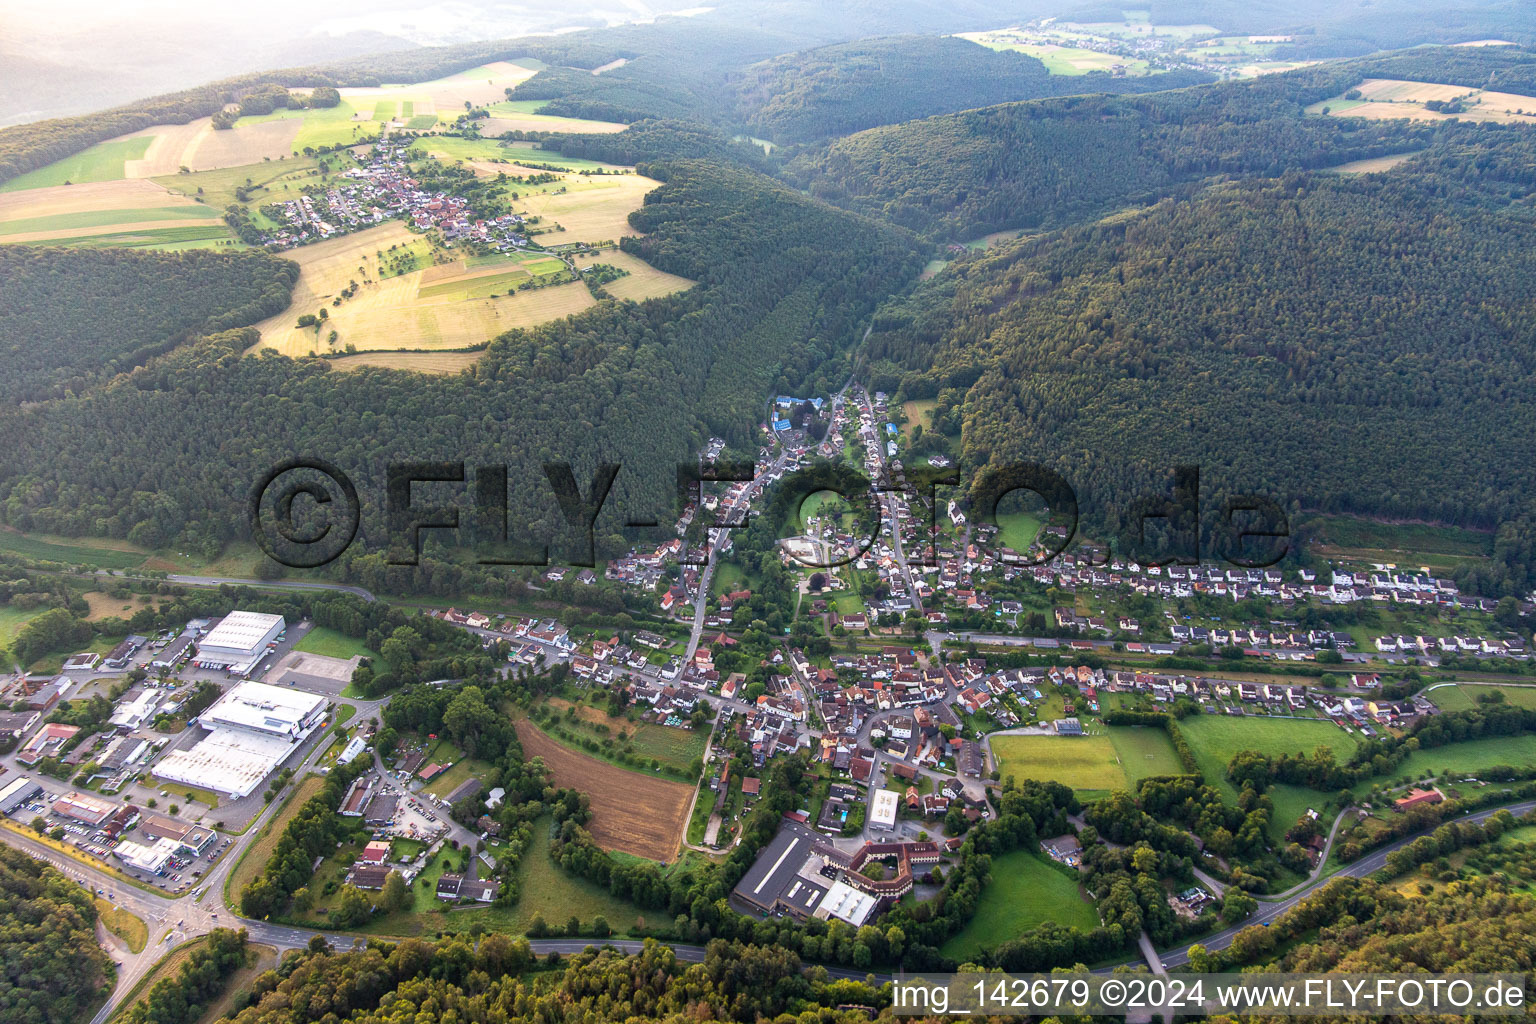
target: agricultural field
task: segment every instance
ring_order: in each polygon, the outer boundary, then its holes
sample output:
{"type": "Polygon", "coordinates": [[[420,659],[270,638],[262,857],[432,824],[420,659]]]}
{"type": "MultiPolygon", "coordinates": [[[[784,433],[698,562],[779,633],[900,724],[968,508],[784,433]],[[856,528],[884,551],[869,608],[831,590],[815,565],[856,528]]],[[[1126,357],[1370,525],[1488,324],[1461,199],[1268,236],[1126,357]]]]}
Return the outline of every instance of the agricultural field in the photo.
{"type": "Polygon", "coordinates": [[[1079,736],[1027,735],[992,736],[990,744],[1002,778],[1012,775],[1019,780],[1027,778],[1056,781],[1077,790],[1104,791],[1126,787],[1127,781],[1115,746],[1105,734],[1079,736]]]}
{"type": "Polygon", "coordinates": [[[1054,32],[1048,35],[1022,29],[1007,29],[996,31],[957,33],[958,36],[995,50],[1012,50],[1040,60],[1051,75],[1080,76],[1095,72],[1110,72],[1118,68],[1131,77],[1155,73],[1147,61],[1091,48],[1091,36],[1084,35],[1079,39],[1070,39],[1070,35],[1054,32]],[[1052,40],[1070,40],[1065,43],[1052,40]]]}
{"type": "Polygon", "coordinates": [[[124,569],[138,567],[145,562],[148,553],[125,542],[93,538],[70,538],[30,535],[7,528],[0,530],[0,550],[11,552],[29,558],[89,566],[105,569],[124,569]]]}
{"type": "Polygon", "coordinates": [[[125,162],[143,157],[151,142],[146,136],[111,140],[97,144],[83,151],[12,179],[0,185],[0,193],[15,192],[69,184],[113,181],[126,178],[125,162]]]}
{"type": "Polygon", "coordinates": [[[565,264],[558,258],[537,253],[526,253],[506,256],[471,257],[429,267],[420,273],[416,293],[418,299],[435,299],[459,302],[504,294],[529,283],[558,278],[568,273],[565,264]]]}
{"type": "Polygon", "coordinates": [[[225,242],[232,241],[232,235],[221,221],[219,210],[145,179],[122,180],[40,188],[22,192],[0,193],[0,243],[39,243],[79,245],[123,244],[131,237],[144,236],[167,243],[188,241],[187,235],[225,242]]]}
{"type": "Polygon", "coordinates": [[[1021,849],[993,857],[989,881],[983,892],[976,911],[963,930],[952,937],[940,948],[942,954],[962,961],[986,949],[992,949],[1048,921],[1067,927],[1091,929],[1099,924],[1096,910],[1083,897],[1076,883],[1038,852],[1021,849]]]}
{"type": "Polygon", "coordinates": [[[611,133],[622,131],[628,126],[622,123],[541,114],[537,111],[548,102],[546,100],[530,101],[502,101],[487,108],[492,117],[479,121],[482,135],[495,136],[513,130],[581,133],[588,134],[611,133]]]}
{"type": "Polygon", "coordinates": [[[593,815],[588,827],[595,841],[604,848],[624,852],[655,861],[671,861],[675,857],[687,823],[688,804],[695,790],[690,786],[619,768],[593,757],[565,748],[526,720],[517,722],[517,731],[527,758],[542,757],[556,785],[575,788],[589,796],[593,815]]]}
{"type": "Polygon", "coordinates": [[[617,249],[611,249],[587,258],[577,257],[577,265],[600,263],[610,265],[628,271],[628,276],[611,281],[601,286],[609,295],[622,300],[642,301],[684,291],[694,286],[695,281],[657,269],[638,257],[617,249]]]}
{"type": "Polygon", "coordinates": [[[527,214],[541,219],[533,228],[541,244],[548,245],[579,241],[583,242],[616,241],[620,238],[639,234],[628,222],[628,215],[641,206],[645,195],[661,184],[651,179],[636,175],[603,175],[583,178],[569,177],[566,182],[567,190],[526,196],[519,204],[527,214]]]}
{"type": "Polygon", "coordinates": [[[342,351],[350,344],[358,350],[463,348],[482,345],[510,328],[529,326],[585,309],[596,302],[584,284],[575,283],[538,288],[493,298],[457,299],[454,294],[418,295],[424,274],[436,268],[381,278],[390,247],[412,244],[418,237],[397,220],[370,229],[296,249],[286,255],[300,263],[301,273],[288,310],[258,324],[262,336],[257,348],[271,348],[291,357],[342,351]],[[297,316],[325,309],[329,317],[318,328],[297,328],[297,316]],[[359,290],[336,307],[331,301],[355,280],[359,290]],[[333,345],[327,339],[333,329],[339,335],[333,345]]]}
{"type": "Polygon", "coordinates": [[[1344,94],[1307,106],[1308,114],[1378,119],[1445,120],[1455,118],[1511,124],[1536,125],[1536,98],[1452,85],[1385,79],[1365,79],[1357,88],[1360,95],[1354,99],[1346,99],[1344,94]],[[1465,109],[1454,113],[1430,110],[1425,104],[1431,101],[1447,101],[1460,100],[1465,109]]]}

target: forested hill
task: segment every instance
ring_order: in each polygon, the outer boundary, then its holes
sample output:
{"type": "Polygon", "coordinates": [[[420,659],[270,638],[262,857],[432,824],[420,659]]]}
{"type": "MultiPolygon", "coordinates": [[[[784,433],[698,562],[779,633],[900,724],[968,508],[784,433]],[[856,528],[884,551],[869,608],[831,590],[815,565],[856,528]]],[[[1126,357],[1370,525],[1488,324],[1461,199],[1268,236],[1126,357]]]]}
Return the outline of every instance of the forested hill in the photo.
{"type": "Polygon", "coordinates": [[[816,140],[942,113],[1025,99],[1085,93],[1129,93],[1171,89],[1211,81],[1209,74],[1182,71],[1159,75],[1115,78],[1103,72],[1080,76],[1050,75],[1039,59],[1011,51],[997,51],[954,37],[897,37],[845,43],[778,57],[750,66],[732,83],[737,99],[736,117],[755,135],[780,143],[816,140]]]}
{"type": "MultiPolygon", "coordinates": [[[[693,459],[710,431],[750,443],[764,394],[802,387],[823,391],[847,367],[835,357],[855,340],[875,303],[915,277],[928,255],[908,236],[814,202],[757,173],[679,161],[646,169],[666,181],[634,216],[651,237],[625,242],[661,267],[700,281],[689,291],[639,304],[609,300],[570,318],[501,336],[470,373],[440,379],[381,368],[332,373],[324,360],[239,356],[252,341],[249,330],[174,351],[127,378],[74,397],[0,415],[0,477],[7,523],[50,532],[126,536],[154,548],[173,541],[207,551],[246,532],[244,505],[250,486],[270,467],[297,454],[328,458],[353,476],[363,494],[365,535],[377,550],[383,531],[385,465],[434,459],[511,467],[511,523],[549,537],[563,521],[544,480],[542,462],[571,462],[584,494],[597,462],[623,464],[600,527],[611,551],[618,525],[632,517],[672,521],[677,464],[693,459]]],[[[90,315],[87,295],[31,307],[29,325],[90,315]]]]}
{"type": "Polygon", "coordinates": [[[256,251],[218,253],[209,251],[166,252],[0,246],[0,397],[12,401],[37,400],[79,390],[94,381],[138,365],[196,334],[245,326],[286,309],[299,268],[293,262],[256,251]]]}
{"type": "MultiPolygon", "coordinates": [[[[882,312],[870,341],[870,356],[892,358],[910,370],[902,391],[909,397],[940,396],[940,411],[963,404],[965,463],[1022,458],[1050,463],[1076,487],[1086,515],[1102,524],[1138,493],[1165,493],[1174,464],[1198,463],[1208,527],[1225,493],[1265,493],[1290,507],[1488,525],[1529,522],[1536,477],[1528,455],[1536,433],[1536,230],[1529,213],[1536,190],[1536,136],[1522,128],[1479,131],[1477,141],[1435,149],[1381,176],[1300,175],[1215,186],[1192,201],[1166,201],[1148,211],[1037,238],[958,263],[910,299],[882,312]]],[[[1529,587],[1531,565],[1511,565],[1514,586],[1529,587]]]]}
{"type": "MultiPolygon", "coordinates": [[[[1143,203],[1213,175],[1275,175],[1289,168],[1316,169],[1367,157],[1422,148],[1437,130],[1424,124],[1304,116],[1305,106],[1340,94],[1366,76],[1392,77],[1399,71],[1431,76],[1441,68],[1460,77],[1515,79],[1507,49],[1486,54],[1453,49],[1321,67],[1245,81],[1131,97],[1074,97],[1001,105],[868,130],[836,141],[791,163],[786,175],[822,198],[943,239],[966,239],[1002,229],[1061,226],[1129,205],[1143,203]]],[[[1519,50],[1528,68],[1536,59],[1519,50]]]]}

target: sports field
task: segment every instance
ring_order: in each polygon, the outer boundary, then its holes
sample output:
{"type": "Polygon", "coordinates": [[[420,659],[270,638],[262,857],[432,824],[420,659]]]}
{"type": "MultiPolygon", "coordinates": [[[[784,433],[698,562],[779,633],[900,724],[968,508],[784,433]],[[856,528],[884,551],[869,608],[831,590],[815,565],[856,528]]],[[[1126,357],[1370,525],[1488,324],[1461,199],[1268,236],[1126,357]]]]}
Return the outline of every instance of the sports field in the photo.
{"type": "Polygon", "coordinates": [[[992,736],[991,747],[1003,778],[1011,775],[1020,780],[1027,778],[1060,782],[1074,789],[1102,791],[1126,787],[1126,779],[1114,745],[1107,735],[1064,736],[1044,735],[992,736]]]}
{"type": "Polygon", "coordinates": [[[943,944],[940,951],[946,956],[962,961],[986,949],[992,949],[1047,921],[1064,926],[1092,930],[1099,922],[1096,910],[1082,896],[1076,883],[1064,872],[1056,868],[1041,854],[1032,850],[1018,850],[992,857],[990,880],[983,891],[975,913],[963,929],[943,944]]]}
{"type": "Polygon", "coordinates": [[[1107,729],[1112,744],[1120,760],[1121,769],[1131,785],[1146,777],[1183,774],[1184,770],[1178,759],[1171,740],[1162,728],[1144,726],[1114,726],[1107,729]]]}

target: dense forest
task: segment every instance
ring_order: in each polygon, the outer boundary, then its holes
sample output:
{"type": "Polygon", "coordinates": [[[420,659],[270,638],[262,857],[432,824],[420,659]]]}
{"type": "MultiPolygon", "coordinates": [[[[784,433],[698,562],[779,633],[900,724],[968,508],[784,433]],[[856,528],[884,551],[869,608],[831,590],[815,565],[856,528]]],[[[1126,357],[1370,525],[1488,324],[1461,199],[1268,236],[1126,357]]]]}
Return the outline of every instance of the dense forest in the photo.
{"type": "MultiPolygon", "coordinates": [[[[749,440],[765,393],[803,385],[825,388],[875,302],[915,276],[927,255],[910,237],[804,198],[765,176],[691,161],[644,168],[665,181],[633,216],[647,236],[624,244],[661,268],[701,282],[689,291],[639,304],[609,300],[571,318],[503,335],[469,373],[439,379],[385,369],[336,374],[325,361],[239,356],[253,341],[250,331],[232,331],[180,348],[108,387],[0,416],[6,522],[48,532],[126,536],[152,547],[174,542],[207,551],[244,534],[247,492],[266,469],[297,453],[324,456],[352,474],[364,496],[364,535],[377,546],[383,535],[385,465],[434,458],[510,467],[513,536],[556,535],[564,522],[540,466],[545,462],[571,462],[584,493],[597,462],[623,464],[599,530],[611,549],[626,517],[668,521],[675,512],[675,466],[692,458],[710,431],[749,440]]],[[[13,330],[93,314],[89,296],[64,293],[48,305],[26,305],[13,330]]],[[[138,257],[152,273],[158,260],[138,257]]]]}
{"type": "MultiPolygon", "coordinates": [[[[1073,484],[1085,516],[1115,532],[1133,494],[1165,494],[1175,464],[1199,464],[1201,508],[1212,527],[1228,494],[1264,493],[1287,507],[1486,525],[1518,521],[1529,513],[1533,480],[1523,454],[1536,440],[1536,410],[1519,384],[1536,370],[1529,198],[1536,193],[1536,141],[1522,130],[1483,129],[1474,141],[1431,150],[1390,174],[1349,177],[1299,175],[1213,187],[1192,202],[1166,201],[1145,212],[1026,241],[959,263],[911,299],[882,311],[868,351],[908,367],[903,393],[963,408],[963,447],[968,465],[1024,458],[1052,465],[1073,484]]],[[[1529,565],[1509,582],[1527,585],[1529,565]]]]}
{"type": "Polygon", "coordinates": [[[90,893],[50,866],[8,846],[0,845],[0,1014],[10,1024],[75,1024],[86,1019],[107,991],[111,963],[95,938],[97,912],[90,893]]]}
{"type": "Polygon", "coordinates": [[[1307,105],[1342,93],[1365,75],[1361,69],[1339,64],[1247,81],[1131,97],[1079,96],[1001,105],[864,131],[794,159],[786,168],[787,177],[822,198],[945,240],[963,240],[1003,229],[1056,227],[1158,198],[1212,176],[1277,175],[1288,169],[1319,169],[1352,160],[1423,148],[1436,135],[1433,127],[1397,121],[1376,122],[1302,116],[1307,105]]]}
{"type": "Polygon", "coordinates": [[[294,263],[257,251],[225,252],[202,251],[168,252],[0,246],[0,339],[0,398],[33,401],[78,391],[105,376],[133,368],[194,335],[248,325],[285,309],[299,268],[294,263]]]}
{"type": "Polygon", "coordinates": [[[1081,76],[1050,75],[1040,60],[1012,51],[997,51],[954,37],[901,37],[855,41],[783,56],[748,67],[734,81],[738,107],[736,115],[754,135],[778,142],[817,140],[937,114],[1020,100],[1069,94],[1145,92],[1177,88],[1212,81],[1208,74],[1183,71],[1163,75],[1116,78],[1102,72],[1081,76]]]}

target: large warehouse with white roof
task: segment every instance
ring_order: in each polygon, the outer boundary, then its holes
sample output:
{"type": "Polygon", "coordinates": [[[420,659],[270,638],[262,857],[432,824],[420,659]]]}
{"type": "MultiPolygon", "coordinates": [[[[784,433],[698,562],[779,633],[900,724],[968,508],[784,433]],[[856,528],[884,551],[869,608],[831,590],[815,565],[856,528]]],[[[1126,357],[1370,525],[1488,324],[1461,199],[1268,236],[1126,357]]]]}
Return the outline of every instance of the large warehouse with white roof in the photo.
{"type": "Polygon", "coordinates": [[[196,720],[211,732],[192,748],[170,752],[155,767],[154,774],[163,779],[196,785],[241,797],[253,792],[325,719],[327,699],[321,695],[254,682],[241,682],[234,686],[196,720]]]}
{"type": "Polygon", "coordinates": [[[233,610],[198,643],[198,652],[194,662],[198,667],[229,670],[233,674],[244,675],[268,652],[268,647],[285,629],[285,619],[280,615],[233,610]]]}

